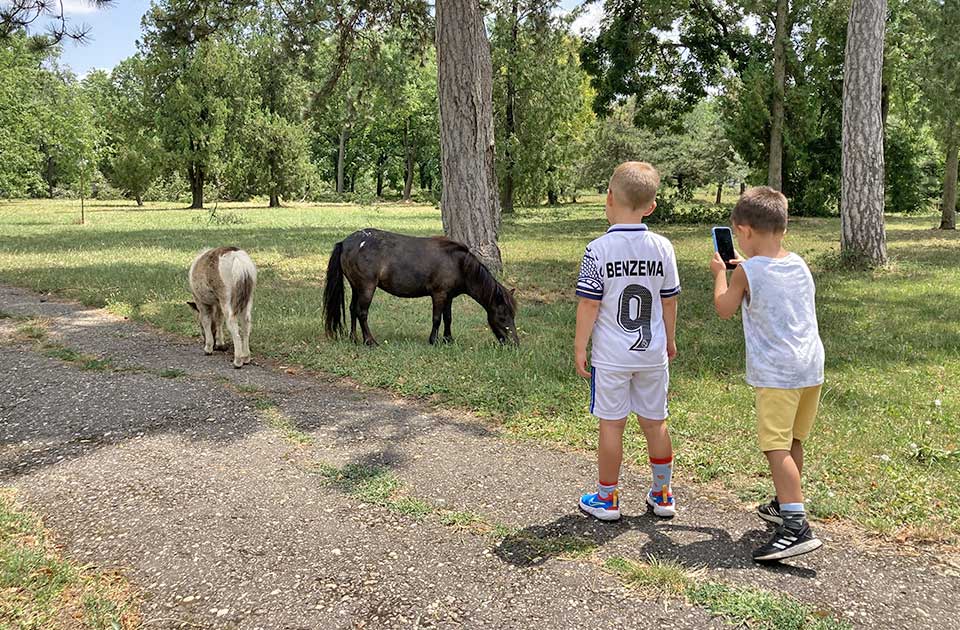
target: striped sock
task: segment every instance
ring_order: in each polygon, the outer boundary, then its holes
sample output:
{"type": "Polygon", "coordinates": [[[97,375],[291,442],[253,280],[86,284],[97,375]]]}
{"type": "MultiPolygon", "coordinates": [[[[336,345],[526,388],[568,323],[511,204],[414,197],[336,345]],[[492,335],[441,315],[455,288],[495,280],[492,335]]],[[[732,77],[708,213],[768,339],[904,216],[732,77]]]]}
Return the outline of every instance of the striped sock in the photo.
{"type": "Polygon", "coordinates": [[[618,483],[616,481],[611,484],[607,484],[601,481],[598,484],[598,498],[602,500],[610,500],[617,488],[618,483]]]}
{"type": "Polygon", "coordinates": [[[665,487],[668,492],[671,492],[672,466],[672,456],[667,458],[650,458],[653,479],[651,489],[654,494],[661,494],[665,487]]]}
{"type": "Polygon", "coordinates": [[[783,524],[791,529],[796,531],[801,529],[806,520],[804,504],[801,502],[796,503],[780,503],[780,514],[783,519],[783,524]]]}

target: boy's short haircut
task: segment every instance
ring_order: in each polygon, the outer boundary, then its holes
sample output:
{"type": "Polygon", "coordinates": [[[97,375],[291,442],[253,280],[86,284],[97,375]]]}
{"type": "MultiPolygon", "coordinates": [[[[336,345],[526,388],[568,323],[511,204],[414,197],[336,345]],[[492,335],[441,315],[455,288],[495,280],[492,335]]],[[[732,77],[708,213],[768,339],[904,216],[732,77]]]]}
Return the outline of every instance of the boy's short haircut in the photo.
{"type": "Polygon", "coordinates": [[[646,162],[633,161],[620,164],[614,171],[609,184],[609,188],[618,202],[635,210],[645,210],[654,202],[660,183],[660,176],[656,168],[646,162]]]}
{"type": "Polygon", "coordinates": [[[768,186],[757,186],[744,191],[731,213],[731,220],[735,225],[748,226],[762,233],[784,233],[787,227],[788,205],[786,197],[780,192],[768,186]]]}

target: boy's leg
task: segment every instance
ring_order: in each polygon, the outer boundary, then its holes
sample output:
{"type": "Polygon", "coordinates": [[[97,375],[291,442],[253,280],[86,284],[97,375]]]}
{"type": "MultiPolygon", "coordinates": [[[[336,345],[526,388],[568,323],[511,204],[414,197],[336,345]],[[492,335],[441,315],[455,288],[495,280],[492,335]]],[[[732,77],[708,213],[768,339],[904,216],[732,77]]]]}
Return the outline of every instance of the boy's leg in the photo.
{"type": "Polygon", "coordinates": [[[794,437],[791,447],[790,452],[799,474],[802,478],[803,463],[804,455],[803,443],[794,437]]]}
{"type": "Polygon", "coordinates": [[[612,521],[620,518],[619,499],[617,488],[622,459],[623,446],[622,441],[629,407],[628,390],[630,373],[593,369],[591,381],[591,399],[590,412],[599,419],[598,466],[598,491],[594,494],[585,494],[580,499],[579,506],[581,510],[601,520],[612,521]]]}
{"type": "Polygon", "coordinates": [[[667,397],[669,378],[669,369],[665,368],[634,373],[631,385],[631,403],[633,410],[637,413],[640,425],[645,435],[652,474],[651,490],[647,493],[647,503],[653,508],[655,515],[663,517],[673,517],[677,511],[672,493],[672,467],[673,455],[672,444],[666,421],[668,416],[667,397]]]}
{"type": "Polygon", "coordinates": [[[647,503],[653,508],[655,515],[663,517],[673,517],[677,511],[672,491],[672,464],[673,460],[672,443],[665,420],[652,420],[640,417],[639,422],[646,438],[649,460],[651,466],[652,480],[651,487],[647,496],[647,503]]]}
{"type": "Polygon", "coordinates": [[[753,556],[758,561],[778,560],[802,554],[819,548],[822,544],[813,534],[806,520],[800,473],[802,465],[802,440],[806,438],[812,423],[812,417],[807,418],[809,409],[809,394],[804,402],[805,390],[793,390],[758,388],[756,398],[760,445],[768,461],[779,502],[779,515],[782,519],[782,523],[768,543],[755,550],[753,556]],[[799,455],[800,467],[794,457],[794,453],[799,455]]]}
{"type": "Polygon", "coordinates": [[[774,450],[765,452],[773,479],[777,497],[781,507],[785,504],[799,503],[803,502],[800,473],[790,450],[774,450]]]}
{"type": "Polygon", "coordinates": [[[622,462],[623,444],[623,435],[626,423],[626,417],[619,420],[599,420],[598,477],[600,486],[617,486],[619,475],[622,462]]]}

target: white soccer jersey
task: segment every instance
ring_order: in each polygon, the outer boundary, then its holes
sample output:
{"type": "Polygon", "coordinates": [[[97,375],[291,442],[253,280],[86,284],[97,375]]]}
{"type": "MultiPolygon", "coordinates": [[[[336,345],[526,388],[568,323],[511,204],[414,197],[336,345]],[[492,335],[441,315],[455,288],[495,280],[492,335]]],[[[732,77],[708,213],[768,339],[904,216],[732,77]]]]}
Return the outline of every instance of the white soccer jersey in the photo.
{"type": "Polygon", "coordinates": [[[648,230],[645,224],[617,224],[587,246],[582,262],[576,292],[577,296],[601,301],[598,317],[592,333],[591,365],[603,368],[629,370],[663,367],[668,364],[661,298],[678,295],[681,291],[674,249],[669,240],[648,230]]]}

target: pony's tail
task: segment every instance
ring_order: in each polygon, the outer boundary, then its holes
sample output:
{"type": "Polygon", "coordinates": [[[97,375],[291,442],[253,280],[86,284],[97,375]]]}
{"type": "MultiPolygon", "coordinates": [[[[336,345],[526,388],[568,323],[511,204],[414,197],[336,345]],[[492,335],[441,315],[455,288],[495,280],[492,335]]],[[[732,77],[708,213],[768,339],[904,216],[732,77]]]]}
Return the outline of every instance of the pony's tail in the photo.
{"type": "Polygon", "coordinates": [[[324,289],[325,330],[328,337],[333,338],[342,333],[344,327],[345,313],[345,299],[341,257],[343,249],[343,242],[338,242],[335,246],[329,259],[324,289]]]}
{"type": "Polygon", "coordinates": [[[236,281],[232,294],[232,305],[233,312],[239,316],[247,306],[251,300],[254,287],[254,279],[248,271],[244,270],[241,275],[236,281]]]}

